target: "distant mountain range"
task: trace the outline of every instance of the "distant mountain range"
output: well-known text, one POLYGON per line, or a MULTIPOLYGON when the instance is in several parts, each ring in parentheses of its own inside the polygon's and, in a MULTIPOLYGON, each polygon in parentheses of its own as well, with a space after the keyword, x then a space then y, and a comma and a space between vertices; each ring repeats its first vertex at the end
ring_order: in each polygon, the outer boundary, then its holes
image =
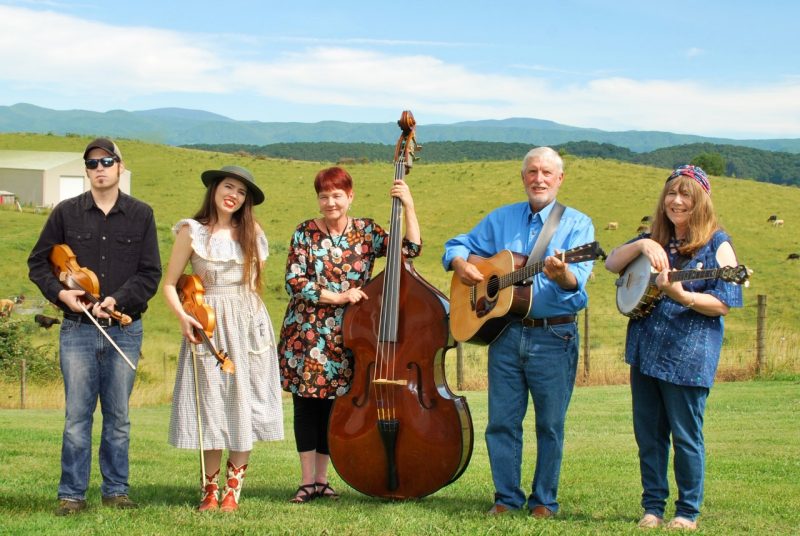
MULTIPOLYGON (((0 106, 0 132, 23 132, 64 134, 103 135, 120 138, 129 138, 173 145, 208 144, 237 144, 260 145, 300 142, 328 142, 393 144, 400 134, 396 122, 378 123, 355 123, 324 121, 315 123, 238 121, 210 112, 177 108, 168 108, 140 111, 112 110, 104 113, 79 110, 59 111, 22 103, 9 106, 0 106)), ((424 118, 418 117, 417 135, 423 142, 442 141, 474 141, 516 143, 535 145, 560 145, 570 142, 586 141, 611 144, 638 152, 647 152, 662 148, 698 143, 741 146, 765 150, 800 154, 800 139, 739 140, 653 131, 631 131, 615 132, 568 126, 540 119, 514 118, 499 120, 468 121, 450 124, 424 124, 424 118)))

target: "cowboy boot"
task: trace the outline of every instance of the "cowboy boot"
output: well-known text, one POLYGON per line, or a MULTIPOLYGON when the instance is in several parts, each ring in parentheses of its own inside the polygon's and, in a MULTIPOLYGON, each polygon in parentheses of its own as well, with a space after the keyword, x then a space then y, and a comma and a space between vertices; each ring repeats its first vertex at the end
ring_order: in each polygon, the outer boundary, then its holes
POLYGON ((219 469, 212 475, 205 475, 201 492, 202 494, 202 499, 200 504, 198 507, 198 511, 204 511, 213 510, 217 508, 219 504, 219 488, 218 483, 219 469))
POLYGON ((223 497, 220 506, 220 510, 224 512, 232 512, 238 509, 239 498, 246 470, 248 466, 247 464, 237 467, 229 461, 227 461, 227 475, 225 488, 223 492, 223 497))

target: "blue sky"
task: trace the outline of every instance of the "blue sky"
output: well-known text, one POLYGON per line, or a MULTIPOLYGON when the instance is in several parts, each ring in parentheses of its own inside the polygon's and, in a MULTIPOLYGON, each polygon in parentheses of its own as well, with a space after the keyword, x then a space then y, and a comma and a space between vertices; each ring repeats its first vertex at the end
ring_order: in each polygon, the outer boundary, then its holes
POLYGON ((607 130, 656 130, 736 138, 800 138, 800 1, 685 0, 441 1, 261 1, 132 1, 0 0, 0 106, 26 102, 54 109, 135 110, 170 107, 203 109, 241 120, 314 122, 319 121, 392 122, 403 109, 412 109, 419 124, 526 117, 607 130))

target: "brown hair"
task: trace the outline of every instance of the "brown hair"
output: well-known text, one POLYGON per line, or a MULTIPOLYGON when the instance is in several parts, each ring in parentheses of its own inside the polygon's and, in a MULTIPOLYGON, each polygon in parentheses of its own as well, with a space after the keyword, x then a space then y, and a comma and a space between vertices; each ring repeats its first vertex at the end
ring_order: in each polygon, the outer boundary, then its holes
MULTIPOLYGON (((257 223, 253 215, 253 198, 249 190, 242 207, 231 216, 236 232, 236 239, 242 248, 244 260, 243 269, 243 279, 255 292, 260 292, 262 288, 261 263, 258 255, 256 225, 257 223), (252 284, 253 278, 255 278, 254 287, 252 284)), ((216 206, 214 202, 214 195, 223 178, 220 178, 209 185, 200 208, 193 218, 204 225, 212 226, 219 220, 216 206)))
POLYGON ((681 175, 665 183, 659 198, 652 227, 651 238, 666 248, 675 231, 673 224, 666 215, 665 200, 667 193, 676 186, 680 194, 689 197, 692 201, 692 207, 689 219, 688 231, 684 244, 677 248, 681 254, 687 256, 692 256, 704 245, 709 241, 714 233, 721 228, 718 223, 711 198, 693 178, 681 175))

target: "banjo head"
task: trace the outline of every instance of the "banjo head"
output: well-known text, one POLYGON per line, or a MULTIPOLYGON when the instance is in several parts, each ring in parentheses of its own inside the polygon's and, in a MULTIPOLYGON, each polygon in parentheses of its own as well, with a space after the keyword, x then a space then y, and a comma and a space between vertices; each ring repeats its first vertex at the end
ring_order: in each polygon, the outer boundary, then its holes
POLYGON ((651 275, 653 272, 649 259, 644 255, 640 255, 628 265, 618 281, 616 300, 618 309, 622 314, 629 315, 639 306, 642 300, 646 296, 650 283, 651 275))

